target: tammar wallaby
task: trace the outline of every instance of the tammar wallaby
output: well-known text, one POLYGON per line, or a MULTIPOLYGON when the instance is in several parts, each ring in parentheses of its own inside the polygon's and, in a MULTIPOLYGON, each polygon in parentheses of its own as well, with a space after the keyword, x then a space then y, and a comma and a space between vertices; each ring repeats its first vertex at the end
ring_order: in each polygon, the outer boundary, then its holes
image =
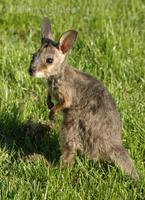
POLYGON ((34 77, 46 78, 48 84, 48 92, 47 103, 50 110, 50 119, 53 119, 56 113, 61 110, 63 113, 63 121, 61 127, 60 139, 61 159, 63 163, 69 165, 73 163, 76 152, 79 151, 86 155, 90 158, 96 160, 101 159, 112 162, 119 166, 125 174, 137 179, 138 178, 138 174, 126 149, 123 147, 121 139, 121 130, 119 114, 118 114, 114 100, 108 91, 96 78, 91 76, 72 67, 68 66, 66 59, 68 53, 76 39, 78 33, 74 30, 70 30, 63 33, 58 42, 54 42, 51 31, 51 26, 47 18, 44 18, 41 29, 42 39, 41 46, 33 55, 29 70, 29 74, 34 77), (57 102, 55 106, 51 100, 53 96, 57 102))

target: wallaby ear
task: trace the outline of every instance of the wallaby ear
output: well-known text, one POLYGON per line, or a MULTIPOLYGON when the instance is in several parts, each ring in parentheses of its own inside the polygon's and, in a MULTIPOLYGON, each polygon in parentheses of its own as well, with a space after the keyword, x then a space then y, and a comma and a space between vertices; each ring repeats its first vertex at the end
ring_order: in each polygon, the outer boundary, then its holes
POLYGON ((42 22, 41 29, 41 34, 42 38, 53 40, 52 39, 51 26, 49 21, 48 18, 44 18, 42 22))
POLYGON ((71 30, 68 31, 62 34, 61 38, 60 36, 59 44, 59 48, 64 54, 68 52, 72 47, 74 42, 75 42, 77 35, 78 34, 77 31, 71 30))

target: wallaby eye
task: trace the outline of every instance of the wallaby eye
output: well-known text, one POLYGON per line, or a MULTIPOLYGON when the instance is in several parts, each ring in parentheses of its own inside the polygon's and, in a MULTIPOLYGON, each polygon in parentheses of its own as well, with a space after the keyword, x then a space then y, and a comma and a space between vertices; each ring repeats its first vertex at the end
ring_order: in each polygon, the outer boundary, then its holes
POLYGON ((47 58, 46 61, 46 63, 50 64, 53 63, 53 58, 47 58))

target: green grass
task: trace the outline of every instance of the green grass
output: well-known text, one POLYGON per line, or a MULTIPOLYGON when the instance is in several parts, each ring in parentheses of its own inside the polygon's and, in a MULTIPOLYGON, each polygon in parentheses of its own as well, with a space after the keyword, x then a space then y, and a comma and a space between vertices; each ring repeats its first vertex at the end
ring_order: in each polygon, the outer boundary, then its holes
POLYGON ((0 191, 2 200, 12 199, 17 200, 29 199, 32 200, 61 200, 138 200, 145 199, 145 2, 142 0, 91 0, 93 1, 81 0, 77 1, 73 0, 40 0, 31 1, 20 0, 1 0, 0 5, 0 191), (28 71, 31 55, 39 46, 40 40, 40 25, 41 21, 44 16, 48 16, 51 22, 54 33, 54 36, 57 40, 62 32, 72 28, 78 30, 79 34, 76 44, 69 58, 69 63, 84 71, 93 75, 104 83, 116 100, 122 121, 122 138, 124 146, 128 149, 140 174, 140 180, 136 182, 130 178, 122 175, 120 171, 115 166, 105 163, 93 162, 82 156, 77 156, 75 166, 65 169, 60 166, 59 159, 60 154, 58 141, 59 131, 59 126, 61 122, 61 115, 58 115, 54 128, 43 133, 32 135, 32 130, 24 126, 30 119, 34 123, 48 123, 48 113, 46 102, 47 86, 43 80, 33 79, 28 75, 28 71))

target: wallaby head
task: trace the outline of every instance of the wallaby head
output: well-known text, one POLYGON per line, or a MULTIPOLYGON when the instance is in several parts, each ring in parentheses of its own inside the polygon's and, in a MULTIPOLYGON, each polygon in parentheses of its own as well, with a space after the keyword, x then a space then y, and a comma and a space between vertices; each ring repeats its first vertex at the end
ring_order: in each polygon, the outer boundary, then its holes
POLYGON ((49 78, 49 77, 60 73, 63 68, 66 56, 69 51, 72 47, 74 42, 75 41, 77 36, 77 32, 74 30, 70 30, 66 32, 64 32, 57 43, 53 41, 52 33, 51 30, 51 26, 47 18, 44 18, 43 22, 42 23, 41 30, 42 40, 40 48, 33 54, 29 70, 29 73, 31 76, 43 78, 49 78))

